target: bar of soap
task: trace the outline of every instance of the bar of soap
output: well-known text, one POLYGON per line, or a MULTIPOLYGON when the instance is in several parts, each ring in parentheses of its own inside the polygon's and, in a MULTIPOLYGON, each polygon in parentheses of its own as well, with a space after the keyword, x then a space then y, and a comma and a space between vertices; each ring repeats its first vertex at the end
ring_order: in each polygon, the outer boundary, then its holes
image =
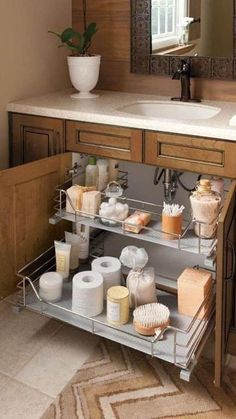
POLYGON ((73 213, 75 213, 75 211, 80 211, 82 207, 83 199, 83 194, 90 191, 94 191, 96 187, 86 187, 78 185, 74 185, 67 189, 66 208, 66 212, 73 213))
POLYGON ((135 211, 134 213, 127 218, 126 218, 125 222, 129 223, 130 224, 125 224, 124 227, 125 231, 135 233, 139 234, 142 229, 144 225, 145 227, 151 220, 151 214, 144 212, 139 211, 135 211))
POLYGON ((73 213, 75 213, 75 211, 80 209, 81 205, 82 194, 82 190, 80 189, 79 185, 74 185, 67 189, 66 208, 66 212, 73 213))
POLYGON ((82 198, 82 205, 81 209, 82 215, 86 216, 90 216, 88 214, 91 214, 90 218, 94 218, 94 214, 97 214, 99 210, 99 208, 101 204, 101 192, 97 191, 90 191, 88 192, 84 192, 82 198), (86 214, 83 214, 83 212, 86 213, 86 214))
MULTIPOLYGON (((212 277, 211 273, 203 270, 198 270, 190 268, 186 268, 178 278, 178 313, 189 316, 194 317, 201 305, 203 301, 207 296, 213 284, 212 277)), ((198 319, 202 319, 205 315, 209 306, 209 299, 207 304, 206 303, 198 315, 198 319)))

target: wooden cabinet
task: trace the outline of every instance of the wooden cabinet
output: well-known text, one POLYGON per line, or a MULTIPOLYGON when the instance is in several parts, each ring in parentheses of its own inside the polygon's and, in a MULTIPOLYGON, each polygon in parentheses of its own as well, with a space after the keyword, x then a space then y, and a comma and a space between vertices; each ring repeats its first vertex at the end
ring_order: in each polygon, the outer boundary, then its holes
MULTIPOLYGON (((3 201, 1 208, 0 227, 0 243, 2 251, 2 265, 0 287, 0 298, 15 290, 16 282, 15 273, 31 260, 35 258, 53 244, 54 239, 62 237, 64 231, 69 228, 61 222, 53 226, 47 222, 53 213, 55 187, 64 180, 65 169, 70 167, 72 163, 71 153, 66 153, 10 169, 0 172, 0 190, 3 201)), ((220 387, 224 366, 225 356, 230 333, 233 305, 234 269, 234 254, 232 250, 236 245, 235 222, 236 182, 233 181, 226 198, 219 222, 217 237, 218 242, 217 249, 216 295, 216 324, 215 329, 216 333, 215 354, 215 384, 220 387)), ((204 329, 205 335, 201 335, 203 341, 212 329, 204 329)), ((205 342, 198 340, 197 344, 202 350, 205 342)), ((197 352, 198 346, 193 349, 197 352)), ((200 329, 204 327, 204 322, 200 329)))
MULTIPOLYGON (((61 223, 55 226, 49 225, 48 220, 53 212, 54 187, 61 182, 66 168, 71 166, 71 153, 67 153, 45 159, 0 172, 0 189, 2 200, 0 223, 0 243, 2 251, 2 275, 0 285, 0 298, 14 291, 17 280, 14 275, 16 271, 52 244, 55 238, 62 236, 65 226, 61 223)), ((166 167, 176 170, 210 174, 232 178, 236 178, 236 143, 196 137, 145 131, 143 151, 143 130, 71 121, 66 121, 66 150, 106 157, 166 167)), ((221 383, 227 346, 234 353, 235 336, 230 333, 235 315, 233 311, 236 290, 235 281, 236 220, 235 216, 236 194, 236 182, 232 181, 219 221, 218 231, 216 286, 216 326, 215 363, 215 383, 218 387, 221 383)), ((64 121, 55 119, 15 114, 11 116, 12 122, 12 163, 16 165, 64 151, 64 121)))
POLYGON ((150 131, 145 131, 145 152, 144 163, 183 171, 183 170, 195 172, 215 175, 232 178, 236 178, 236 143, 228 141, 217 140, 205 138, 165 133, 150 131))
POLYGON ((50 118, 19 114, 10 114, 10 165, 15 166, 23 164, 64 152, 65 147, 64 144, 64 121, 59 119, 50 118))
POLYGON ((142 156, 143 152, 142 147, 142 130, 119 127, 107 125, 103 125, 80 122, 72 121, 66 121, 66 150, 71 151, 97 155, 99 156, 136 162, 142 162, 142 156))
POLYGON ((95 155, 103 157, 149 164, 181 171, 188 171, 231 178, 236 178, 236 143, 228 141, 152 131, 144 131, 137 129, 90 123, 26 115, 14 113, 10 115, 10 146, 11 166, 22 164, 50 156, 68 151, 95 155))
POLYGON ((216 341, 215 348, 215 383, 218 387, 221 384, 222 374, 225 362, 225 357, 227 348, 227 344, 230 337, 230 331, 234 321, 235 291, 235 276, 236 226, 236 183, 234 180, 227 195, 225 203, 219 219, 218 227, 217 260, 216 302, 216 324, 215 337, 216 341))
POLYGON ((0 291, 0 299, 15 291, 16 285, 19 280, 14 274, 27 263, 35 258, 53 244, 53 240, 57 238, 61 238, 65 229, 65 223, 59 223, 57 226, 49 225, 49 218, 54 212, 55 187, 64 180, 65 168, 71 167, 72 158, 71 153, 67 153, 5 170, 0 171, 0 190, 1 198, 0 221, 1 270, 0 291))

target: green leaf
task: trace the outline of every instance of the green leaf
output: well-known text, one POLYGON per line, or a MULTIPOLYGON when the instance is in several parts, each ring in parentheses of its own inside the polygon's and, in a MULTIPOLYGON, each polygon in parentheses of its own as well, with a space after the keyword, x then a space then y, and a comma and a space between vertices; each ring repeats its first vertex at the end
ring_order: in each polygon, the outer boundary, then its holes
POLYGON ((94 36, 98 29, 96 23, 93 22, 89 24, 86 30, 83 35, 84 35, 85 40, 84 44, 83 53, 84 55, 89 48, 91 44, 91 40, 93 36, 94 36))
POLYGON ((85 42, 86 41, 84 35, 81 35, 80 44, 78 50, 79 54, 84 54, 85 42))
POLYGON ((52 31, 48 31, 48 33, 56 35, 59 39, 61 39, 61 35, 57 33, 52 31))
POLYGON ((63 43, 65 43, 75 37, 77 33, 73 28, 67 28, 62 32, 61 37, 62 44, 63 43))
MULTIPOLYGON (((84 33, 82 34, 74 30, 74 29, 70 27, 66 28, 61 34, 51 31, 47 31, 57 36, 61 41, 61 43, 66 45, 69 49, 78 55, 85 55, 87 51, 91 44, 91 40, 93 36, 94 36, 98 29, 96 23, 92 22, 88 26, 84 33)), ((64 45, 59 45, 60 48, 64 45)))
POLYGON ((86 41, 91 41, 92 38, 98 30, 97 26, 95 22, 93 22, 89 24, 85 32, 84 33, 84 34, 86 41))
POLYGON ((80 45, 75 45, 71 42, 69 40, 66 44, 66 46, 70 49, 75 52, 80 53, 80 45))

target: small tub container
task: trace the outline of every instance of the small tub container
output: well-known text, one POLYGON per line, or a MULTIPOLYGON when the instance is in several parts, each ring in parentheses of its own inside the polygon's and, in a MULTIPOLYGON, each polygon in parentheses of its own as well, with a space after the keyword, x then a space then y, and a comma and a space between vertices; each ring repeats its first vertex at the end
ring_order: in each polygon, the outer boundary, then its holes
POLYGON ((175 216, 167 215, 163 213, 162 214, 162 223, 163 237, 167 240, 169 240, 178 239, 179 237, 182 233, 182 227, 183 219, 182 214, 177 215, 175 216))
POLYGON ((39 284, 39 294, 42 299, 49 302, 57 302, 61 299, 62 295, 63 278, 62 277, 59 273, 55 272, 46 272, 40 277, 39 284))
POLYGON ((129 291, 126 287, 120 286, 114 286, 109 288, 107 292, 107 319, 108 323, 114 325, 119 326, 128 323, 129 319, 129 291))

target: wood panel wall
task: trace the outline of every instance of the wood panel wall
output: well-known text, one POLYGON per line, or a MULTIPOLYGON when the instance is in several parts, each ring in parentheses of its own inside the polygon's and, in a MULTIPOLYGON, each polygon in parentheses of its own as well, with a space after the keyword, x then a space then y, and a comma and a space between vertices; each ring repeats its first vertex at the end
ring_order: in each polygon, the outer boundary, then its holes
MULTIPOLYGON (((130 0, 88 0, 88 22, 93 21, 97 22, 99 29, 92 47, 92 52, 102 54, 102 61, 100 77, 98 88, 109 90, 124 91, 155 94, 170 96, 175 96, 179 94, 179 82, 171 80, 169 77, 162 77, 147 75, 132 74, 130 71, 130 0)), ((192 81, 193 94, 204 99, 236 101, 236 81, 228 81, 196 79, 192 81)), ((82 25, 82 0, 73 0, 73 14, 72 19, 74 28, 81 29, 82 25)))

